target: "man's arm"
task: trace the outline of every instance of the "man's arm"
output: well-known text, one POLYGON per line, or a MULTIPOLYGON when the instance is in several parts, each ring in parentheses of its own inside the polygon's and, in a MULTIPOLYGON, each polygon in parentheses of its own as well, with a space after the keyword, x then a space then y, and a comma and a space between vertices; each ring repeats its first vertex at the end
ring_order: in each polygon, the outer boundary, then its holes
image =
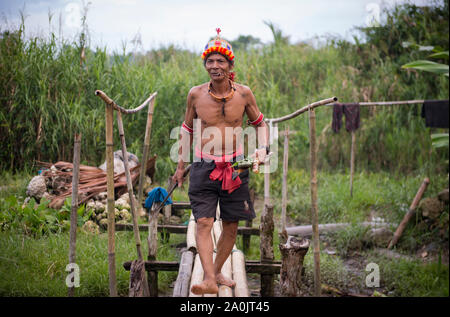
POLYGON ((245 109, 248 119, 248 123, 256 128, 257 134, 257 138, 258 142, 256 152, 256 157, 260 161, 260 165, 264 163, 267 152, 266 151, 269 145, 269 131, 267 126, 263 119, 263 116, 259 109, 257 105, 256 100, 250 88, 245 87, 245 94, 247 103, 245 109))
POLYGON ((177 169, 174 176, 173 175, 172 180, 177 182, 180 188, 184 181, 183 175, 185 170, 185 163, 189 161, 190 158, 189 155, 193 140, 193 123, 196 116, 194 101, 195 101, 195 87, 189 91, 187 98, 187 104, 184 121, 181 128, 179 138, 179 143, 178 160, 177 169))

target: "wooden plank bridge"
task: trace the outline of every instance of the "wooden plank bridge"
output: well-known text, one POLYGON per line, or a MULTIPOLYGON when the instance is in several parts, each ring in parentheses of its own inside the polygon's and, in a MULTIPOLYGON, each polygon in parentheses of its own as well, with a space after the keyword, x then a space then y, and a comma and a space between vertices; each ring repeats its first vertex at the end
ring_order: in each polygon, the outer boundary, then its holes
MULTIPOLYGON (((154 272, 154 274, 149 274, 149 287, 153 286, 157 288, 157 271, 178 271, 178 275, 174 285, 173 294, 174 297, 200 297, 190 292, 191 285, 202 282, 204 273, 197 250, 195 237, 196 227, 196 223, 191 212, 189 221, 187 225, 161 224, 157 226, 156 231, 163 233, 186 234, 186 247, 182 251, 180 262, 170 261, 162 261, 150 260, 145 262, 145 268, 147 272, 154 272)), ((280 273, 281 266, 281 262, 277 261, 267 262, 262 263, 255 260, 245 260, 244 252, 240 250, 234 245, 232 252, 224 264, 222 272, 225 276, 234 280, 237 284, 233 289, 224 285, 220 285, 218 294, 214 295, 205 294, 204 297, 246 297, 250 296, 247 279, 247 273, 254 273, 272 276, 280 273)), ((214 252, 213 257, 215 257, 216 246, 222 231, 222 223, 220 219, 220 210, 218 205, 216 216, 216 220, 211 231, 212 239, 214 246, 214 252)), ((164 212, 167 220, 172 212, 182 209, 191 209, 189 202, 174 202, 174 205, 167 205, 164 212)), ((252 235, 260 235, 260 228, 248 227, 239 227, 237 232, 249 240, 252 235)), ((120 231, 133 230, 133 224, 115 224, 116 231, 120 231)), ((146 231, 153 230, 149 224, 140 224, 139 230, 146 231)), ((126 270, 130 270, 131 264, 131 260, 122 264, 126 270)), ((153 289, 150 293, 157 296, 157 290, 153 289)))

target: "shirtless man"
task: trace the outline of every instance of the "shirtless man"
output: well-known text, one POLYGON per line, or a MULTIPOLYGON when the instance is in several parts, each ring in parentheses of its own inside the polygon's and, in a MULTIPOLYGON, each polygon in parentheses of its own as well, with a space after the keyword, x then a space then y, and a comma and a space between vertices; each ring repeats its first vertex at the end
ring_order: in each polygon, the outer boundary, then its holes
POLYGON ((234 287, 236 283, 221 273, 222 266, 232 251, 236 238, 239 220, 250 220, 256 216, 249 195, 248 186, 249 170, 243 171, 234 181, 231 176, 232 170, 231 163, 243 159, 243 147, 239 133, 229 134, 230 129, 242 127, 244 115, 248 117, 248 124, 255 126, 259 145, 254 155, 262 164, 268 151, 268 131, 252 91, 246 86, 234 83, 231 71, 234 65, 234 56, 230 44, 218 36, 221 29, 217 29, 217 38, 209 42, 202 56, 205 68, 210 77, 210 82, 192 88, 187 97, 187 107, 180 135, 180 148, 178 166, 172 181, 178 181, 178 186, 182 186, 186 160, 182 155, 182 146, 190 148, 193 141, 193 131, 200 126, 201 139, 195 150, 195 159, 190 172, 189 196, 194 217, 197 223, 196 242, 204 272, 203 283, 192 286, 191 290, 195 295, 218 293, 218 284, 234 287), (223 230, 217 245, 216 261, 213 261, 213 246, 211 231, 216 215, 216 209, 219 201, 223 230), (205 133, 207 128, 218 133, 205 133), (199 123, 194 126, 194 118, 199 123))

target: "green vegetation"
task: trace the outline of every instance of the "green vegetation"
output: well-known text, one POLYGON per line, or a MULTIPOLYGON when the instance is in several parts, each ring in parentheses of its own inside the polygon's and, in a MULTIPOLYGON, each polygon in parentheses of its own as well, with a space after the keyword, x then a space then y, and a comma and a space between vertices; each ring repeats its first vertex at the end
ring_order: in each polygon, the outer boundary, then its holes
MULTIPOLYGON (((83 48, 83 37, 73 43, 54 37, 25 39, 23 25, 18 30, 0 30, 0 63, 2 71, 0 77, 0 168, 15 171, 25 168, 34 169, 36 160, 48 161, 71 160, 74 132, 83 131, 81 160, 95 166, 103 162, 105 145, 104 104, 94 94, 95 89, 102 89, 123 107, 136 107, 154 91, 158 91, 152 130, 151 152, 159 155, 156 178, 164 181, 176 165, 168 159, 170 149, 175 140, 170 140, 170 131, 182 123, 186 97, 190 88, 209 80, 198 55, 169 46, 140 55, 117 53, 110 55, 102 48, 85 48, 85 61, 81 62, 80 55, 83 48)), ((386 12, 386 25, 374 28, 359 28, 362 40, 355 37, 356 44, 332 37, 317 49, 305 43, 289 44, 285 35, 270 22, 266 22, 274 34, 275 43, 236 51, 236 65, 237 81, 252 88, 261 109, 267 118, 285 115, 311 102, 336 95, 341 102, 448 98, 448 77, 424 73, 417 77, 415 70, 403 70, 400 66, 410 61, 425 58, 428 53, 403 47, 402 41, 438 46, 448 51, 448 0, 443 7, 421 8, 411 5, 400 6, 391 12, 386 12)), ((448 151, 429 152, 431 147, 430 132, 419 115, 419 107, 394 106, 374 109, 365 107, 361 112, 362 126, 357 135, 357 149, 358 167, 362 169, 409 172, 425 168, 430 172, 443 172, 445 168, 435 163, 448 157, 448 151)), ((317 128, 321 133, 319 164, 322 169, 334 170, 347 168, 349 159, 349 137, 346 132, 335 134, 330 131, 331 108, 323 107, 317 111, 317 128)), ((292 140, 291 155, 299 159, 290 162, 293 168, 308 168, 308 129, 306 116, 289 122, 290 129, 298 132, 292 140)), ((146 114, 142 112, 123 119, 130 151, 139 156, 143 142, 146 114)), ((115 133, 115 145, 120 143, 115 133)))
MULTIPOLYGON (((108 54, 105 48, 87 48, 84 30, 77 41, 71 42, 49 34, 48 38, 25 38, 23 24, 18 29, 0 30, 0 177, 3 181, 0 190, 0 296, 66 296, 65 282, 69 240, 68 227, 70 201, 59 211, 48 208, 46 201, 37 206, 33 200, 23 207, 26 185, 37 170, 36 161, 72 161, 74 133, 82 131, 82 164, 99 165, 104 161, 105 143, 104 103, 93 94, 96 89, 101 89, 126 109, 137 106, 154 91, 158 92, 152 126, 151 152, 158 155, 155 184, 164 184, 176 167, 168 156, 175 140, 170 139, 170 131, 182 123, 187 93, 191 87, 209 81, 199 55, 173 46, 162 47, 142 55, 119 52, 108 54)), ((352 226, 333 235, 321 245, 321 267, 323 283, 338 288, 361 287, 364 281, 346 269, 348 257, 358 252, 367 258, 362 263, 379 263, 382 287, 392 296, 448 296, 448 263, 422 263, 403 260, 392 260, 375 254, 364 238, 368 231, 355 224, 375 216, 392 223, 400 223, 424 177, 430 177, 431 182, 424 197, 434 196, 448 185, 448 130, 426 128, 418 106, 366 107, 361 108, 361 127, 356 133, 356 169, 353 186, 353 198, 349 194, 350 135, 342 130, 338 135, 331 130, 332 108, 323 106, 317 110, 319 223, 350 222, 352 226), (328 245, 336 249, 336 255, 327 254, 324 250, 328 245)), ((269 21, 264 22, 274 35, 273 43, 264 45, 256 38, 242 35, 232 42, 235 48, 237 81, 250 87, 265 118, 280 117, 314 101, 335 96, 342 102, 424 99, 449 99, 448 76, 401 67, 409 62, 431 58, 437 63, 448 63, 448 0, 441 5, 422 7, 406 4, 384 12, 385 20, 379 27, 360 27, 353 42, 331 37, 317 47, 304 43, 290 44, 289 37, 269 21), (416 48, 421 46, 434 46, 435 54, 416 48)), ((288 222, 295 224, 310 224, 309 128, 307 115, 288 122, 292 134, 290 138, 288 188, 288 222)), ((75 293, 82 296, 108 296, 107 238, 104 232, 94 237, 79 230, 77 241, 77 261, 81 269, 81 286, 75 293)), ((421 226, 420 215, 410 222, 395 250, 414 254, 419 247, 432 241, 448 245, 448 204, 441 220, 446 227, 445 233, 421 226)), ((127 295, 129 273, 121 268, 122 263, 136 258, 132 232, 117 232, 116 237, 117 272, 119 295, 127 295)), ((147 113, 142 112, 123 118, 128 150, 140 156, 147 113)), ((282 137, 278 141, 278 170, 271 175, 271 193, 273 198, 275 220, 280 217, 282 142, 282 137)), ((174 246, 184 240, 184 235, 171 234, 169 243, 158 242, 158 260, 173 261, 179 259, 174 246)), ((160 291, 170 294, 169 286, 176 276, 175 272, 160 272, 160 291)), ((313 268, 312 251, 305 257, 305 284, 312 285, 313 268)), ((263 176, 254 174, 250 180, 258 198, 263 195, 263 176)), ((259 259, 259 237, 252 237, 247 259, 259 259)), ((279 259, 278 219, 275 224, 274 242, 275 260, 279 259)), ((174 191, 174 200, 188 200, 186 184, 183 189, 174 191)), ((81 205, 79 212, 79 226, 90 217, 81 205)), ((237 246, 242 249, 242 238, 238 236, 237 246)), ((116 132, 114 141, 118 148, 119 140, 116 132)), ((360 275, 365 273, 363 267, 358 269, 360 275)))
MULTIPOLYGON (((28 237, 19 232, 11 230, 6 232, 0 232, 0 274, 2 278, 0 285, 0 296, 67 296, 67 287, 64 282, 68 274, 65 270, 68 260, 69 233, 48 235, 37 238, 28 237)), ((107 249, 108 238, 106 233, 94 236, 79 230, 77 236, 76 262, 80 268, 80 287, 75 290, 76 296, 109 296, 108 281, 108 272, 107 249)), ((132 232, 117 232, 116 237, 116 251, 118 291, 120 296, 127 296, 129 283, 129 272, 124 270, 122 266, 124 262, 133 260, 137 258, 132 232)), ((175 248, 170 246, 184 241, 184 236, 171 234, 169 244, 158 243, 158 260, 179 261, 175 248)), ((170 294, 169 286, 176 278, 176 272, 159 272, 158 277, 161 292, 170 294)), ((146 241, 146 236, 142 232, 141 237, 142 241, 146 241)))

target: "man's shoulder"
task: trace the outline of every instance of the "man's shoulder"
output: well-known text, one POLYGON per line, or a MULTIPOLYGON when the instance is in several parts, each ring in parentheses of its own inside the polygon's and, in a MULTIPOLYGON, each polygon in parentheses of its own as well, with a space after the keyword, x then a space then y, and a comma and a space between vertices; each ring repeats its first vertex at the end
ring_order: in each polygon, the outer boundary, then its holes
POLYGON ((236 83, 234 83, 234 87, 235 86, 237 91, 242 95, 245 96, 252 93, 251 89, 247 86, 242 84, 236 83))
POLYGON ((205 84, 198 85, 191 88, 188 94, 188 95, 193 96, 194 96, 203 92, 207 87, 208 83, 203 83, 205 84))

